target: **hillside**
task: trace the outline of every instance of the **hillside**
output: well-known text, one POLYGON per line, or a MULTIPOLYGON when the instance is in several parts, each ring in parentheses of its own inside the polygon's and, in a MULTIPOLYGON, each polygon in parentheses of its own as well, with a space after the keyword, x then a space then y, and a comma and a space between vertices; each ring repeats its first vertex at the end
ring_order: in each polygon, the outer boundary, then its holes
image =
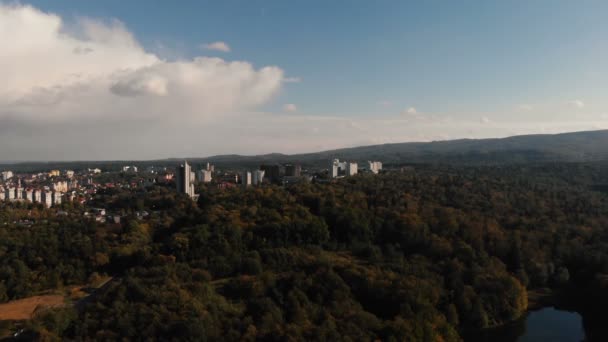
POLYGON ((263 163, 278 163, 297 162, 309 166, 325 166, 332 158, 338 158, 357 161, 376 160, 383 161, 385 165, 397 165, 413 163, 492 164, 540 162, 582 162, 608 160, 608 130, 579 132, 547 135, 526 135, 495 139, 465 139, 444 141, 399 143, 356 147, 301 154, 286 155, 278 153, 250 156, 232 154, 207 157, 187 156, 169 159, 145 161, 96 161, 0 163, 0 169, 9 168, 16 170, 31 171, 36 169, 101 167, 111 170, 118 169, 126 163, 133 163, 140 166, 155 165, 164 165, 171 166, 186 158, 194 164, 207 162, 226 167, 256 167, 263 163))
POLYGON ((297 161, 305 164, 324 165, 329 159, 338 158, 361 161, 376 159, 392 164, 413 163, 508 163, 550 161, 562 161, 571 162, 594 161, 608 159, 608 130, 602 130, 548 135, 530 135, 516 136, 499 139, 469 139, 429 142, 384 144, 341 149, 313 153, 290 155, 275 154, 259 156, 216 156, 204 159, 218 164, 229 163, 251 163, 267 161, 286 162, 293 162, 297 161))

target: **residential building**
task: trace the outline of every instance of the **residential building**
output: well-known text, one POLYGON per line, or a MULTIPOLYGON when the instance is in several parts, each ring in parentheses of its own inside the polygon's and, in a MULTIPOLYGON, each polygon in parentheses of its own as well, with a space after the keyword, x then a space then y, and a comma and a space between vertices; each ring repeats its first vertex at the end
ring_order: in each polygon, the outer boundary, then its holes
POLYGON ((62 202, 62 193, 54 191, 52 193, 52 201, 53 205, 60 205, 62 202))
POLYGON ((66 170, 65 173, 66 177, 71 179, 72 178, 74 177, 75 172, 72 170, 66 170))
POLYGON ((368 161, 368 165, 369 171, 375 174, 378 174, 382 168, 382 163, 379 161, 368 161))
POLYGON ((33 192, 33 200, 31 200, 35 203, 40 203, 42 201, 41 196, 41 191, 37 189, 36 188, 33 192))
POLYGON ((1 177, 3 181, 7 181, 13 177, 14 175, 12 171, 4 171, 1 173, 1 177))
POLYGON ((184 193, 193 198, 195 197, 193 180, 194 182, 193 173, 191 170, 191 167, 185 160, 184 163, 178 166, 176 174, 176 182, 177 192, 184 193))
POLYGON ((16 193, 15 188, 11 187, 7 187, 5 191, 5 199, 9 200, 13 200, 15 199, 15 195, 16 193))
POLYGON ((336 178, 343 175, 348 176, 352 176, 358 173, 358 166, 356 162, 342 162, 338 159, 334 159, 330 165, 329 172, 330 178, 336 178))
POLYGON ((60 170, 51 170, 48 175, 50 176, 48 177, 56 177, 60 176, 60 170))
POLYGON ((23 194, 23 198, 31 202, 34 202, 34 191, 31 189, 25 189, 23 194))
POLYGON ((252 184, 255 185, 260 185, 263 183, 263 179, 265 174, 265 171, 263 170, 254 170, 252 174, 252 184))
POLYGON ((241 180, 241 184, 245 187, 246 187, 252 184, 252 177, 251 172, 245 171, 247 172, 243 172, 241 180))
POLYGON ((335 159, 331 162, 329 170, 329 174, 331 178, 337 178, 339 174, 340 167, 340 163, 338 159, 335 159))
POLYGON ((70 188, 67 181, 59 181, 52 184, 52 190, 60 192, 67 192, 69 189, 70 188))
POLYGON ((269 180, 270 182, 275 183, 279 183, 280 181, 280 166, 278 165, 261 165, 260 170, 261 170, 265 171, 265 175, 269 180))
POLYGON ((199 170, 197 179, 199 182, 208 183, 212 181, 212 171, 208 170, 199 170))
POLYGON ((358 167, 357 163, 353 162, 347 162, 346 165, 346 175, 348 176, 352 176, 358 173, 358 167))
POLYGON ((288 177, 300 177, 301 175, 301 165, 297 164, 289 164, 285 166, 285 176, 288 177))
POLYGON ((52 192, 45 189, 41 191, 41 203, 48 208, 52 206, 53 204, 52 192))

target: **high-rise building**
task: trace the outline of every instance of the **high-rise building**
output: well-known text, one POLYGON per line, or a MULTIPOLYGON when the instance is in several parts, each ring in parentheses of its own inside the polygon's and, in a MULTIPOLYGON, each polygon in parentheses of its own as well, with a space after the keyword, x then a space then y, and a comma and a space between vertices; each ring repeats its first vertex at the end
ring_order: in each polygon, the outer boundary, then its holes
POLYGON ((245 187, 250 186, 252 181, 251 172, 246 171, 244 172, 243 173, 241 179, 241 184, 245 187))
POLYGON ((199 182, 208 183, 212 181, 212 171, 208 170, 199 170, 197 179, 199 182))
POLYGON ((335 159, 331 162, 329 170, 329 174, 331 178, 335 178, 338 177, 339 173, 339 168, 340 163, 338 159, 335 159))
POLYGON ((41 202, 44 206, 48 208, 52 206, 53 205, 53 201, 52 194, 50 191, 46 190, 42 190, 41 195, 41 202))
POLYGON ((269 180, 270 182, 275 183, 279 183, 280 181, 280 166, 275 164, 276 165, 261 165, 260 170, 261 170, 265 171, 265 175, 269 180))
POLYGON ((382 171, 382 163, 379 161, 368 161, 368 163, 369 171, 375 174, 378 174, 381 169, 382 171))
POLYGON ((289 164, 285 166, 285 176, 290 177, 300 177, 301 175, 301 165, 297 164, 289 164))
POLYGON ((37 189, 33 191, 33 202, 38 203, 40 203, 42 201, 41 196, 41 191, 37 189))
POLYGON ((32 189, 26 189, 23 194, 23 198, 31 202, 34 202, 34 193, 32 189))
POLYGON ((357 174, 358 170, 358 166, 356 162, 342 162, 338 159, 334 159, 330 165, 329 174, 331 178, 335 178, 342 175, 351 176, 357 174))
POLYGON ((353 162, 347 162, 346 165, 346 175, 348 176, 352 176, 358 173, 358 167, 357 163, 353 162))
POLYGON ((263 170, 255 170, 252 175, 252 184, 255 185, 260 185, 263 183, 263 179, 265 174, 265 171, 263 170))
POLYGON ((193 176, 190 165, 184 160, 184 163, 178 166, 176 174, 176 182, 177 192, 184 193, 193 198, 195 195, 194 191, 193 176))
POLYGON ((52 193, 52 201, 53 205, 60 205, 62 202, 62 193, 54 191, 52 193))
POLYGON ((12 178, 14 175, 12 171, 4 171, 0 174, 2 175, 2 180, 5 181, 6 181, 12 178))
POLYGON ((16 193, 15 188, 11 187, 7 187, 5 191, 5 199, 10 200, 11 200, 15 199, 15 195, 16 193))

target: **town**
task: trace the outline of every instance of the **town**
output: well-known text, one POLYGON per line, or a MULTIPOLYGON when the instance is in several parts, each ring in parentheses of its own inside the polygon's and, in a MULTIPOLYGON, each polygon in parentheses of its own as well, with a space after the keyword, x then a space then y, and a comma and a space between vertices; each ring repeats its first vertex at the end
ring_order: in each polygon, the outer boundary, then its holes
MULTIPOLYGON (((109 189, 135 190, 157 185, 173 188, 179 193, 185 194, 195 201, 199 198, 195 188, 199 186, 227 189, 239 186, 243 187, 273 185, 284 186, 305 182, 313 182, 326 183, 344 177, 351 177, 361 173, 377 174, 382 172, 382 161, 368 161, 365 167, 359 167, 357 162, 334 159, 329 162, 328 168, 303 168, 299 163, 274 163, 262 164, 258 169, 250 170, 243 168, 218 168, 210 162, 190 164, 186 161, 174 166, 152 166, 140 167, 136 165, 125 165, 116 170, 105 171, 100 168, 84 168, 80 170, 65 169, 65 170, 54 169, 42 172, 16 172, 5 170, 1 172, 0 187, 0 201, 21 202, 39 204, 44 207, 61 209, 63 204, 78 204, 85 208, 84 216, 89 216, 99 222, 109 221, 120 223, 120 215, 109 211, 104 208, 87 208, 100 192, 109 189)), ((137 216, 147 217, 147 212, 137 212, 137 216)), ((58 214, 67 214, 59 209, 58 214)))

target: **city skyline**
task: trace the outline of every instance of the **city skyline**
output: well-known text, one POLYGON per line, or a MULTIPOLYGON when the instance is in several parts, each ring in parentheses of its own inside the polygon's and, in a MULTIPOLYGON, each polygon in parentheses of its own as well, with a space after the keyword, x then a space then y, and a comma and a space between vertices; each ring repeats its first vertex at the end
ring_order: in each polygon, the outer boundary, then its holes
POLYGON ((0 38, 6 42, 0 63, 5 82, 0 87, 0 161, 99 160, 145 160, 184 156, 200 157, 227 154, 301 153, 375 144, 467 138, 485 138, 537 133, 554 133, 608 128, 608 102, 603 95, 608 72, 603 64, 608 52, 604 39, 608 26, 603 17, 608 4, 589 0, 585 6, 568 2, 503 4, 468 1, 463 4, 420 4, 399 1, 310 3, 252 2, 149 4, 141 2, 96 4, 71 1, 38 1, 18 2, 0 1, 0 38))

